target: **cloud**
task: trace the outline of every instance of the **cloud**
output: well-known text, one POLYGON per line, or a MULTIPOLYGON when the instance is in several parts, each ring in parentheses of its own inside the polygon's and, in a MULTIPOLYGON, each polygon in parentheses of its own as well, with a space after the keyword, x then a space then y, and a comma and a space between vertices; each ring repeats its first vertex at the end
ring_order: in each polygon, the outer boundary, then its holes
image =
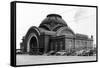
POLYGON ((86 9, 80 8, 78 10, 77 8, 75 15, 74 16, 75 22, 79 22, 78 21, 83 18, 87 15, 87 13, 86 9))

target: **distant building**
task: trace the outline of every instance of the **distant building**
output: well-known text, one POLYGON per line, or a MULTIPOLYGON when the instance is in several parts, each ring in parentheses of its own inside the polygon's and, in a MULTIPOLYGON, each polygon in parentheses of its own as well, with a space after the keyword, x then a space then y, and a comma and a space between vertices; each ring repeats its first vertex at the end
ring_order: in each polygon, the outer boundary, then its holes
POLYGON ((24 41, 21 44, 21 48, 24 54, 25 53, 30 53, 37 54, 41 52, 42 53, 46 53, 53 50, 54 51, 66 50, 77 49, 88 48, 92 48, 93 46, 93 36, 90 37, 92 38, 88 38, 88 36, 87 35, 79 34, 75 34, 71 28, 69 28, 65 21, 64 21, 60 15, 56 14, 49 14, 42 22, 39 26, 40 27, 36 27, 34 26, 30 27, 28 31, 25 36, 24 36, 22 40, 24 41))

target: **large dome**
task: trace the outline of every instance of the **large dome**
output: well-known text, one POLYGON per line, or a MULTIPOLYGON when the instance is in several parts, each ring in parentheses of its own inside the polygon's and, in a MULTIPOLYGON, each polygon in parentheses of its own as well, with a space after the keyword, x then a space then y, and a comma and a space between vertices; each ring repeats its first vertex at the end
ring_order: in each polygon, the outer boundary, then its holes
POLYGON ((56 31, 60 28, 66 26, 67 26, 66 22, 64 21, 60 15, 56 14, 51 14, 47 15, 47 16, 42 22, 39 27, 40 28, 41 28, 51 31, 56 31))

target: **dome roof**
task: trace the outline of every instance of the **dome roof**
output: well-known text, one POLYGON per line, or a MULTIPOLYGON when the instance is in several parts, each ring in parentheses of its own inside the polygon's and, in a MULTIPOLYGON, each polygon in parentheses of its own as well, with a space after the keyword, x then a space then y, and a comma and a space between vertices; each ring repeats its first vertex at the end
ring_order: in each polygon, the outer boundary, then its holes
POLYGON ((64 21, 60 15, 56 14, 51 14, 47 15, 47 16, 42 22, 39 27, 44 28, 48 30, 53 31, 57 29, 55 28, 61 28, 59 27, 67 26, 66 22, 64 21))
POLYGON ((53 16, 61 18, 63 17, 57 14, 48 14, 47 17, 55 17, 53 16))

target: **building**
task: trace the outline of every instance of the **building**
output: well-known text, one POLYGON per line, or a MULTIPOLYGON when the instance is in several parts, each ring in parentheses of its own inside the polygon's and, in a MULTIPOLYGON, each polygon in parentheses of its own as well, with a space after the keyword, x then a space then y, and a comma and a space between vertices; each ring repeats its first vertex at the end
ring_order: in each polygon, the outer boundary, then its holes
POLYGON ((92 48, 93 46, 93 37, 92 35, 90 39, 87 35, 79 34, 75 34, 73 30, 72 29, 68 27, 67 23, 63 20, 61 16, 57 14, 49 14, 42 22, 39 26, 40 27, 36 27, 34 26, 30 27, 28 31, 25 36, 24 36, 22 40, 23 40, 21 44, 21 48, 23 52, 24 53, 28 53, 37 54, 41 52, 43 54, 53 50, 54 51, 66 50, 77 49, 88 48, 92 48))

